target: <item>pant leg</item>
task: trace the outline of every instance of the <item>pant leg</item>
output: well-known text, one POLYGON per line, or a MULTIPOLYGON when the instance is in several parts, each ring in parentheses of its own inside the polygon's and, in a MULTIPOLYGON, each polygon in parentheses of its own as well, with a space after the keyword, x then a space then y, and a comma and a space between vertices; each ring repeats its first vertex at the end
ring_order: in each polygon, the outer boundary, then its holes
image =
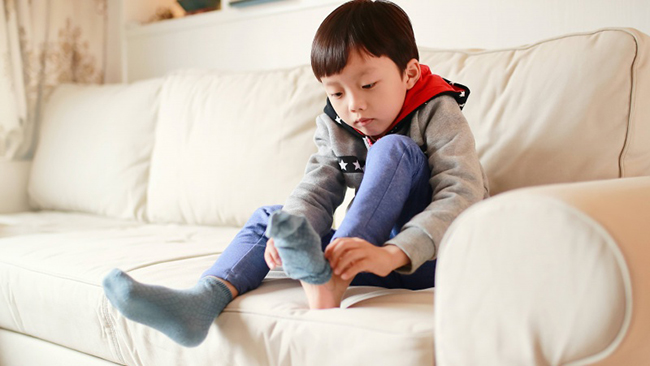
POLYGON ((382 138, 371 147, 368 153, 363 180, 351 206, 332 239, 340 237, 358 237, 376 245, 382 245, 416 214, 422 211, 430 203, 431 195, 431 189, 429 183, 430 172, 426 156, 411 138, 399 135, 390 135, 382 138))
MULTIPOLYGON (((422 211, 430 201, 431 189, 428 183, 429 171, 426 157, 412 139, 397 135, 391 135, 383 138, 372 147, 368 155, 364 179, 352 205, 339 229, 323 238, 323 247, 336 237, 360 237, 372 243, 380 245, 399 232, 400 228, 416 214, 422 211)), ((259 286, 269 270, 263 258, 267 240, 264 234, 271 214, 283 206, 264 206, 257 210, 212 267, 205 271, 203 276, 214 276, 227 280, 242 294, 259 286)), ((351 285, 367 285, 391 288, 424 288, 433 286, 433 281, 427 281, 430 276, 424 265, 411 276, 403 276, 394 272, 385 277, 381 277, 368 273, 361 273, 355 278, 351 285), (403 282, 404 277, 413 278, 407 283, 403 282)))
MULTIPOLYGON (((334 235, 333 239, 340 237, 360 237, 376 245, 381 245, 399 233, 402 227, 414 216, 423 211, 431 201, 432 191, 429 183, 430 173, 426 156, 411 138, 399 135, 390 135, 384 137, 372 146, 368 154, 364 177, 356 196, 341 225, 334 235)), ((411 275, 402 275, 392 271, 386 278, 369 273, 359 273, 350 285, 379 286, 389 288, 397 288, 420 289, 434 286, 435 260, 427 262, 411 275)))
POLYGON ((264 258, 264 253, 268 239, 265 234, 270 215, 274 212, 281 209, 281 205, 262 207, 256 210, 242 229, 210 268, 203 273, 202 277, 213 276, 226 280, 236 288, 239 295, 259 287, 269 270, 264 258))

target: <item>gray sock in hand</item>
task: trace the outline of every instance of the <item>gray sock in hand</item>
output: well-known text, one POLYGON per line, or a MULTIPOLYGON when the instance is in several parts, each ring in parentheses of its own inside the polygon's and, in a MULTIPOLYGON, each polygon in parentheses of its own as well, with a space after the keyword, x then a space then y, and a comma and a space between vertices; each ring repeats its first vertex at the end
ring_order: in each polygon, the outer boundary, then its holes
POLYGON ((282 211, 276 211, 270 217, 267 229, 267 235, 273 239, 282 261, 283 268, 289 277, 313 284, 324 284, 331 278, 332 272, 329 263, 324 257, 321 247, 321 239, 304 217, 295 216, 282 211))
POLYGON ((103 279, 103 287, 106 295, 112 305, 116 308, 127 318, 151 327, 160 331, 176 342, 187 347, 193 347, 198 345, 205 339, 214 320, 232 299, 232 294, 225 284, 213 277, 204 277, 192 288, 185 290, 177 290, 159 286, 142 284, 134 280, 121 270, 114 269, 103 279))

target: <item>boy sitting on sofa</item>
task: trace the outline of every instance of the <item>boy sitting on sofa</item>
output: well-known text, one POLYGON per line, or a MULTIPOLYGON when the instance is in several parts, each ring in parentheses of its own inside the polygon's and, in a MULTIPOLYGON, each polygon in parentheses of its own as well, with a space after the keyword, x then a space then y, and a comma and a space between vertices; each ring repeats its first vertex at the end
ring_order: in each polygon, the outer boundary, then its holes
POLYGON ((309 160, 304 177, 283 206, 268 206, 258 209, 211 268, 207 270, 192 289, 180 290, 139 283, 117 268, 104 279, 104 290, 112 305, 128 318, 159 330, 181 345, 196 346, 204 340, 212 323, 233 298, 259 287, 270 269, 282 265, 288 276, 301 281, 311 309, 338 307, 348 286, 361 285, 391 288, 422 289, 434 286, 435 259, 438 246, 446 229, 463 210, 488 195, 487 181, 478 159, 473 136, 461 110, 469 94, 467 87, 446 81, 418 62, 419 56, 410 20, 401 8, 388 1, 353 0, 342 5, 331 13, 319 27, 312 45, 311 62, 315 76, 323 85, 328 97, 324 113, 317 118, 315 140, 318 150, 309 160), (332 230, 333 212, 343 201, 347 187, 355 188, 357 194, 339 228, 332 230))

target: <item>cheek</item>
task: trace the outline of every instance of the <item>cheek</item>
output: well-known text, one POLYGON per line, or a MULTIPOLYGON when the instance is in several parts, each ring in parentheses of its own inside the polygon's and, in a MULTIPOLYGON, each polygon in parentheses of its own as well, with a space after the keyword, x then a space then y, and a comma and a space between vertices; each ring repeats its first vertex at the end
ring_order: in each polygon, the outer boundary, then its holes
POLYGON ((337 114, 343 118, 346 115, 347 111, 346 105, 343 99, 339 100, 333 100, 335 101, 330 100, 331 103, 333 107, 337 114))
POLYGON ((398 91, 394 89, 389 92, 382 95, 379 105, 386 111, 391 111, 397 108, 401 109, 402 103, 405 97, 398 91))

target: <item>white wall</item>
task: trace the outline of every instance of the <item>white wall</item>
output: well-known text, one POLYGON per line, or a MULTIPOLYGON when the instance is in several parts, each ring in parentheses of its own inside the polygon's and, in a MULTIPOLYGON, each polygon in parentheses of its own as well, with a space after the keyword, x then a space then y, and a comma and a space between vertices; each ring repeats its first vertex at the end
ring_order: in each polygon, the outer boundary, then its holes
POLYGON ((650 34, 650 0, 534 0, 530 1, 510 0, 495 0, 435 1, 405 0, 399 2, 410 15, 416 31, 416 37, 421 44, 429 46, 447 48, 497 48, 515 46, 571 32, 588 31, 605 27, 633 27, 650 34))
MULTIPOLYGON (((230 7, 226 0, 221 0, 225 3, 220 11, 208 13, 141 26, 129 26, 125 32, 125 78, 130 81, 162 75, 171 70, 187 67, 200 67, 235 70, 280 68, 309 63, 309 50, 315 30, 325 16, 344 0, 284 0, 241 8, 230 7)), ((530 1, 508 0, 395 0, 410 14, 418 42, 421 46, 437 48, 500 48, 520 45, 571 32, 587 31, 605 27, 634 27, 650 35, 650 0, 538 0, 530 1)), ((126 15, 122 23, 133 22, 135 12, 126 15)), ((143 10, 139 9, 138 17, 142 18, 143 10)), ((123 0, 125 4, 134 2, 123 0)))
POLYGON ((126 54, 124 51, 126 44, 126 28, 148 23, 159 7, 165 7, 171 9, 175 16, 182 16, 184 12, 175 0, 107 0, 108 17, 107 32, 107 63, 105 71, 105 83, 114 83, 126 80, 126 54))

